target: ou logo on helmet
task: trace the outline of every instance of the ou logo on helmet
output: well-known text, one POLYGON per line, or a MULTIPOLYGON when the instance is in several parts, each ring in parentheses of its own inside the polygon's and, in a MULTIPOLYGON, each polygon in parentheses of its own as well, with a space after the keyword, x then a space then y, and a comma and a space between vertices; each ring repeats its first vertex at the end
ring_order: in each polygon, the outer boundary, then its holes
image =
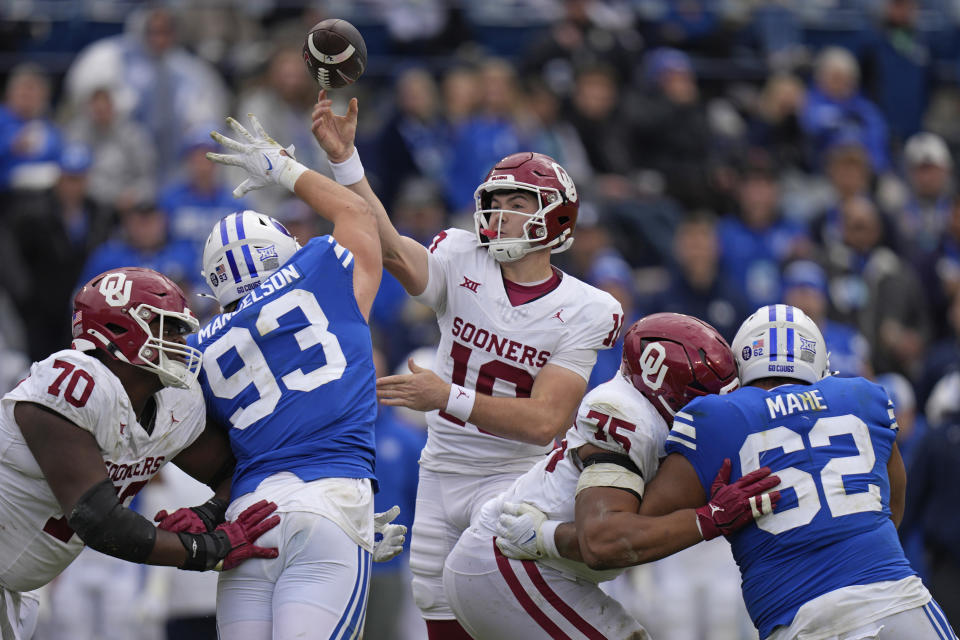
POLYGON ((558 180, 564 188, 568 200, 572 202, 576 202, 578 197, 577 191, 574 182, 563 168, 555 162, 552 165, 558 180))
POLYGON ((127 280, 126 275, 121 272, 117 272, 109 274, 102 279, 99 286, 99 291, 104 297, 107 304, 113 307, 122 307, 128 304, 130 299, 132 288, 132 282, 127 280))
POLYGON ((669 367, 665 364, 666 352, 663 346, 658 342, 650 342, 644 349, 640 357, 639 361, 641 372, 641 377, 650 390, 658 391, 663 383, 669 367))

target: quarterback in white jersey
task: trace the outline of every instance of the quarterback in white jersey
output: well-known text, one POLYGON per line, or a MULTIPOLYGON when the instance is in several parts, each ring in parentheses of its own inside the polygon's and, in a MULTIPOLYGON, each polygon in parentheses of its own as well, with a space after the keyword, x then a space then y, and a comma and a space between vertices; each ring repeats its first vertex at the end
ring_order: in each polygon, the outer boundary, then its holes
POLYGON ((382 403, 428 412, 428 442, 423 454, 411 548, 414 599, 426 620, 429 640, 455 640, 467 637, 447 603, 442 584, 443 561, 480 506, 538 460, 568 425, 584 393, 598 350, 613 347, 622 326, 622 308, 612 297, 559 271, 550 264, 550 254, 571 246, 580 199, 567 172, 549 156, 529 152, 510 155, 497 163, 477 190, 474 233, 450 229, 437 235, 429 249, 398 233, 366 180, 353 143, 358 111, 356 99, 351 99, 346 116, 335 116, 323 95, 314 110, 313 133, 330 158, 335 179, 364 197, 377 214, 384 265, 410 293, 436 310, 442 333, 435 373, 410 362, 411 374, 381 378, 376 385, 382 403))
POLYGON ((215 429, 206 429, 204 403, 196 381, 199 352, 185 345, 183 336, 198 327, 179 287, 162 275, 148 269, 125 268, 98 275, 78 293, 74 303, 74 348, 60 351, 31 366, 30 375, 0 401, 0 530, 0 634, 5 640, 31 637, 36 600, 24 594, 53 580, 86 546, 130 561, 194 568, 211 568, 222 560, 228 568, 248 557, 270 557, 276 553, 250 544, 277 520, 264 520, 271 510, 268 504, 215 532, 193 535, 160 531, 126 506, 163 464, 172 460, 191 474, 227 494, 233 461, 227 440, 215 429))
MULTIPOLYGON (((445 563, 444 578, 445 592, 458 619, 474 638, 648 638, 646 631, 619 603, 601 591, 597 583, 615 578, 622 570, 595 570, 580 561, 564 558, 553 548, 556 524, 575 520, 575 498, 580 489, 596 485, 617 487, 642 498, 645 486, 658 470, 673 413, 695 395, 726 392, 738 386, 734 361, 728 346, 712 327, 692 317, 676 314, 655 314, 635 323, 625 337, 622 371, 587 394, 579 408, 576 421, 554 452, 516 480, 508 490, 485 504, 473 525, 464 533, 445 563), (508 559, 495 544, 498 527, 513 525, 509 515, 501 519, 501 511, 513 509, 518 513, 535 513, 528 506, 540 511, 538 537, 544 541, 537 561, 508 559)), ((522 526, 530 523, 525 519, 517 520, 522 526)))

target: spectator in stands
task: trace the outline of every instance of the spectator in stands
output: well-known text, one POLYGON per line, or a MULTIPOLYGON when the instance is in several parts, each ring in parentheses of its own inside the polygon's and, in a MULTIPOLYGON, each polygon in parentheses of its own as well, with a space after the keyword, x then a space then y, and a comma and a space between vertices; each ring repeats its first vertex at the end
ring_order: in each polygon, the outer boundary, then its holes
POLYGON ((810 167, 808 146, 805 134, 800 124, 799 116, 804 106, 806 98, 806 88, 797 76, 786 73, 776 73, 768 77, 763 87, 757 102, 755 111, 750 118, 748 136, 751 146, 767 149, 771 154, 776 165, 783 170, 808 171, 810 167))
POLYGON ((575 127, 563 115, 563 104, 558 94, 539 78, 533 77, 526 82, 524 119, 521 123, 523 130, 522 136, 529 141, 530 149, 551 156, 565 168, 576 184, 589 185, 592 181, 593 172, 584 143, 575 127))
POLYGON ((780 191, 775 168, 768 154, 760 149, 753 149, 748 154, 741 168, 738 184, 738 210, 735 215, 721 219, 718 226, 721 251, 721 270, 730 276, 746 298, 748 307, 755 308, 779 302, 781 298, 780 267, 789 260, 809 255, 812 248, 806 229, 802 224, 783 218, 781 214, 780 191))
POLYGON ((823 208, 815 214, 811 222, 811 238, 822 247, 840 240, 842 234, 841 211, 847 202, 857 197, 870 197, 871 184, 873 175, 871 161, 866 149, 859 137, 843 135, 829 144, 825 152, 825 172, 829 185, 829 191, 823 208))
POLYGON ((849 51, 840 47, 827 47, 816 58, 814 84, 809 91, 805 107, 801 115, 801 124, 814 145, 815 163, 820 163, 828 146, 840 136, 856 136, 862 141, 868 152, 873 170, 879 174, 890 170, 887 125, 880 110, 859 92, 859 82, 860 70, 857 61, 849 51))
POLYGON ((472 211, 474 207, 473 195, 475 187, 498 160, 506 156, 520 151, 522 146, 515 114, 519 98, 515 74, 512 66, 503 59, 488 59, 480 66, 479 75, 481 91, 477 112, 458 125, 454 125, 452 133, 452 146, 446 179, 447 198, 454 212, 472 211))
POLYGON ((24 281, 15 300, 17 308, 24 321, 30 359, 40 361, 45 355, 67 347, 71 339, 70 313, 75 284, 73 280, 94 248, 106 239, 112 230, 112 216, 89 198, 87 173, 92 163, 91 153, 85 146, 75 143, 65 146, 59 160, 59 176, 54 188, 29 199, 23 199, 16 208, 8 212, 10 223, 8 230, 14 240, 11 252, 3 257, 4 262, 14 263, 8 273, 14 270, 23 274, 24 281))
POLYGON ((229 95, 223 80, 212 66, 179 45, 177 17, 168 7, 155 6, 129 16, 126 33, 97 41, 82 50, 68 71, 65 80, 67 94, 74 105, 84 104, 95 89, 109 86, 115 98, 118 109, 146 127, 156 148, 160 181, 164 182, 172 177, 178 167, 183 136, 194 127, 219 120, 226 111, 229 95))
POLYGON ((595 177, 592 183, 601 196, 611 196, 621 199, 630 196, 624 186, 614 187, 618 183, 622 184, 633 168, 632 150, 629 135, 629 116, 624 110, 615 72, 611 67, 598 65, 579 70, 576 77, 577 87, 570 100, 570 108, 565 117, 575 130, 586 152, 589 165, 595 177))
POLYGON ((904 163, 909 186, 909 194, 903 210, 897 215, 896 225, 898 245, 913 261, 921 260, 936 250, 949 222, 953 201, 952 157, 942 137, 932 133, 922 132, 911 136, 904 147, 904 163))
MULTIPOLYGON (((304 68, 302 49, 300 45, 281 47, 274 51, 261 78, 253 87, 239 96, 237 113, 256 113, 264 128, 274 139, 295 145, 297 160, 306 166, 332 176, 325 155, 303 123, 309 122, 312 108, 317 98, 317 85, 304 68)), ((250 193, 249 198, 253 208, 259 211, 271 211, 288 195, 279 190, 260 189, 250 193)), ((238 183, 247 176, 241 173, 229 174, 231 184, 238 183)), ((211 220, 203 233, 204 239, 215 220, 211 220)))
POLYGON ((608 3, 597 0, 568 0, 561 3, 562 17, 554 21, 542 38, 535 39, 522 57, 520 71, 523 77, 537 76, 558 95, 564 98, 573 97, 580 89, 576 86, 575 77, 577 69, 605 65, 616 69, 618 84, 622 86, 632 78, 642 43, 631 23, 631 16, 622 13, 608 3))
POLYGON ((960 362, 960 295, 954 295, 950 300, 945 314, 948 333, 943 337, 932 343, 926 351, 920 376, 917 381, 916 390, 920 406, 925 406, 935 384, 949 373, 957 369, 960 362))
POLYGON ((405 70, 397 79, 394 93, 395 103, 391 113, 373 141, 375 153, 365 155, 371 159, 370 173, 376 176, 377 190, 388 209, 393 210, 394 202, 403 184, 411 178, 425 177, 439 182, 445 178, 444 171, 450 155, 449 132, 441 112, 437 83, 429 71, 419 66, 405 70))
POLYGON ((728 341, 732 339, 741 321, 746 318, 750 310, 745 304, 742 293, 719 269, 719 242, 714 214, 708 212, 697 211, 687 215, 680 223, 676 230, 673 242, 674 263, 670 264, 670 278, 666 289, 641 299, 639 306, 642 314, 664 311, 688 314, 704 320, 714 326, 728 341))
POLYGON ((167 214, 170 239, 188 241, 194 244, 198 255, 202 254, 203 246, 211 228, 222 218, 233 212, 251 208, 248 200, 233 198, 233 191, 224 178, 221 167, 207 159, 205 153, 220 150, 209 136, 209 131, 215 127, 196 128, 185 137, 181 151, 182 175, 164 187, 159 194, 157 205, 167 214))
POLYGON ((908 469, 906 507, 899 533, 904 540, 918 529, 922 531, 927 559, 928 572, 925 582, 952 626, 956 627, 960 620, 960 556, 956 542, 960 537, 960 515, 955 508, 955 489, 960 480, 960 373, 953 372, 937 384, 926 406, 926 414, 929 424, 926 434, 918 444, 914 457, 917 462, 908 469))
POLYGON ((863 65, 863 83, 865 91, 879 107, 885 118, 894 141, 898 144, 920 131, 933 84, 934 54, 923 32, 917 26, 918 1, 914 0, 884 0, 880 13, 880 20, 876 27, 866 29, 864 34, 866 41, 860 55, 863 65))
POLYGON ((68 125, 66 132, 69 139, 85 143, 93 152, 93 163, 89 172, 89 196, 100 205, 117 211, 128 208, 136 202, 154 198, 157 190, 156 177, 156 157, 152 139, 144 127, 117 112, 111 91, 106 88, 99 88, 92 91, 83 109, 68 125))
POLYGON ((873 347, 872 364, 877 373, 898 372, 911 377, 918 375, 924 351, 931 335, 931 326, 924 288, 912 267, 889 248, 882 245, 883 225, 880 213, 869 199, 861 197, 849 200, 842 209, 842 239, 827 246, 826 254, 833 303, 840 316, 855 323, 873 347))
POLYGON ((689 57, 677 49, 658 49, 649 53, 646 60, 646 75, 651 87, 650 95, 637 106, 633 145, 636 153, 634 160, 638 166, 659 171, 665 182, 667 194, 690 208, 701 207, 711 201, 709 178, 711 155, 711 134, 689 57))
POLYGON ((3 103, 0 107, 0 193, 13 189, 31 191, 49 188, 57 181, 58 163, 62 148, 61 130, 47 117, 50 107, 50 81, 46 72, 37 65, 26 63, 13 69, 7 81, 3 103))
POLYGON ((853 326, 829 318, 830 307, 826 273, 820 265, 811 260, 798 260, 788 264, 783 270, 783 302, 800 309, 817 324, 823 334, 826 344, 830 345, 830 369, 838 375, 849 377, 872 377, 872 371, 870 353, 870 346, 865 337, 853 326))
POLYGON ((121 222, 120 232, 93 252, 83 267, 78 281, 81 285, 96 275, 115 268, 130 266, 149 268, 164 274, 179 285, 189 298, 191 291, 197 289, 198 281, 196 266, 200 259, 193 242, 185 240, 170 240, 167 216, 157 204, 151 201, 138 203, 120 214, 121 222))

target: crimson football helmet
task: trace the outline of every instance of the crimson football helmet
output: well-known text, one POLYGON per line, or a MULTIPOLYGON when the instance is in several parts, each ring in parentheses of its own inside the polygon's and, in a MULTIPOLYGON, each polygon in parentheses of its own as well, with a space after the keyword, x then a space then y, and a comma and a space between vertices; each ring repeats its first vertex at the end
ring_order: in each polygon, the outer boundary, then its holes
POLYGON ((475 192, 475 230, 480 246, 486 246, 490 254, 499 262, 514 262, 530 252, 549 248, 554 253, 565 251, 572 243, 579 205, 579 198, 573 181, 564 169, 550 157, 540 153, 524 152, 505 157, 496 164, 475 192), (539 207, 534 213, 514 212, 528 217, 524 223, 522 237, 501 237, 499 221, 494 229, 490 224, 492 214, 500 210, 492 208, 492 194, 497 191, 513 191, 518 190, 533 192, 539 207))
POLYGON ((197 331, 200 323, 187 306, 184 294, 178 286, 164 275, 150 269, 127 267, 104 272, 91 280, 75 295, 73 321, 73 348, 84 352, 99 348, 115 359, 155 373, 165 386, 187 388, 197 377, 202 353, 195 348, 163 338, 172 324, 180 335, 197 331), (158 318, 160 323, 154 335, 150 323, 158 318))
POLYGON ((728 393, 739 386, 736 363, 728 343, 711 325, 691 316, 674 313, 655 313, 636 321, 625 334, 621 371, 654 406, 670 426, 676 412, 697 396, 728 393))

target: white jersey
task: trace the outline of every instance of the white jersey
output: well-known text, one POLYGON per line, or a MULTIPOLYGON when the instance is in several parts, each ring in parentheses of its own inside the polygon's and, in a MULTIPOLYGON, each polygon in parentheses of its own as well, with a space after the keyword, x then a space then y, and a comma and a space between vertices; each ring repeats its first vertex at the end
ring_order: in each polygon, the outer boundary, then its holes
MULTIPOLYGON (((613 452, 627 455, 637 467, 644 482, 649 482, 658 470, 660 461, 665 455, 664 445, 670 429, 654 406, 619 372, 614 378, 600 385, 587 394, 579 407, 576 424, 569 429, 562 443, 553 453, 517 479, 505 493, 484 505, 476 524, 492 536, 496 533, 500 501, 531 504, 540 510, 551 520, 569 522, 575 520, 575 495, 581 469, 573 450, 588 443, 613 452)), ((624 570, 620 569, 596 571, 579 562, 565 559, 544 559, 541 563, 592 582, 611 580, 624 570)))
MULTIPOLYGON (((500 267, 484 248, 479 248, 473 233, 451 228, 437 235, 428 251, 429 277, 425 291, 417 298, 437 313, 441 336, 434 370, 443 380, 497 397, 529 397, 536 376, 546 363, 570 369, 588 380, 599 350, 612 347, 619 334, 623 319, 621 306, 612 296, 564 273, 558 287, 539 298, 515 307, 509 302, 500 267)), ((471 475, 524 472, 551 448, 496 437, 441 411, 427 412, 428 438, 420 462, 428 470, 471 475)))
POLYGON ((161 467, 196 439, 205 428, 205 411, 201 392, 196 384, 189 389, 165 388, 156 394, 157 410, 153 431, 150 435, 138 423, 129 398, 119 379, 100 361, 80 351, 63 350, 32 366, 28 377, 0 400, 0 530, 0 586, 15 591, 31 590, 46 584, 61 572, 83 549, 83 542, 70 528, 58 502, 27 445, 14 418, 14 406, 21 401, 39 404, 50 409, 93 435, 100 448, 106 469, 122 503, 126 506, 161 467))

